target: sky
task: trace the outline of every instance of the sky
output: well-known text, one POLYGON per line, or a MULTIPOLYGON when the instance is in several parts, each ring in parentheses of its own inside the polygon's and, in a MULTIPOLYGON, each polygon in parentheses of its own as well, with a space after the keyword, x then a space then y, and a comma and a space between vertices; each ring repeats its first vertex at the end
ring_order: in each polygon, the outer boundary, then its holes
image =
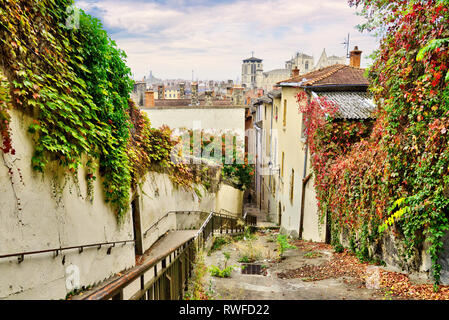
POLYGON ((101 20, 104 27, 110 36, 127 55, 127 64, 131 69, 135 79, 141 79, 151 71, 155 77, 163 79, 192 79, 192 69, 194 80, 236 80, 241 78, 242 60, 253 55, 263 60, 264 71, 283 68, 285 64, 296 52, 302 52, 314 56, 316 64, 324 48, 328 55, 344 56, 346 52, 343 42, 350 33, 350 49, 357 45, 362 52, 362 68, 367 66, 372 62, 367 56, 379 47, 379 41, 370 34, 358 32, 356 25, 364 22, 364 18, 356 15, 357 9, 349 6, 346 0, 259 0, 255 1, 243 0, 156 0, 152 1, 138 0, 76 0, 75 5, 101 20))

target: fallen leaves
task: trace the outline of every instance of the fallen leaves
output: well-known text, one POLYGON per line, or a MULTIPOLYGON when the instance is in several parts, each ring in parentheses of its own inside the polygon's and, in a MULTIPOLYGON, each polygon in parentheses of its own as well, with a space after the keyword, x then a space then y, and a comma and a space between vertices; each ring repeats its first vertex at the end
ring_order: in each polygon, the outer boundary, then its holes
MULTIPOLYGON (((359 287, 364 287, 367 279, 367 268, 374 265, 367 263, 363 263, 359 261, 357 257, 347 250, 341 253, 332 253, 332 258, 328 261, 324 261, 318 265, 307 264, 295 269, 291 269, 277 274, 278 278, 285 279, 299 278, 305 282, 342 278, 345 283, 359 287)), ((412 282, 407 274, 396 272, 388 271, 379 266, 379 290, 385 295, 396 299, 419 300, 449 300, 449 286, 440 285, 438 292, 434 292, 433 283, 416 284, 412 282)), ((332 245, 303 241, 300 240, 293 243, 302 251, 307 252, 323 251, 332 252, 332 245)))

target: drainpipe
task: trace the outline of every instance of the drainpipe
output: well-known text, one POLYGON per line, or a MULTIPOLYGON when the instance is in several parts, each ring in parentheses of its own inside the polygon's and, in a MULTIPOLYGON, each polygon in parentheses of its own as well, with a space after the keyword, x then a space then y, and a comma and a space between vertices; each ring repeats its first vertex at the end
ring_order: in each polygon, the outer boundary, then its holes
MULTIPOLYGON (((273 137, 272 133, 273 121, 273 116, 274 100, 274 96, 270 93, 268 93, 267 96, 270 100, 271 98, 271 108, 270 127, 270 161, 273 165, 272 159, 273 155, 273 137)), ((271 196, 272 182, 272 166, 269 166, 269 175, 270 177, 269 190, 271 196)))
MULTIPOLYGON (((306 175, 307 171, 308 149, 308 144, 306 140, 305 156, 304 159, 303 176, 302 185, 301 202, 300 223, 298 233, 299 238, 302 239, 303 231, 304 214, 304 210, 305 204, 304 205, 305 199, 305 189, 309 180, 310 180, 311 176, 311 174, 310 173, 307 177, 306 175)), ((308 103, 310 103, 311 98, 309 92, 308 95, 308 103)))

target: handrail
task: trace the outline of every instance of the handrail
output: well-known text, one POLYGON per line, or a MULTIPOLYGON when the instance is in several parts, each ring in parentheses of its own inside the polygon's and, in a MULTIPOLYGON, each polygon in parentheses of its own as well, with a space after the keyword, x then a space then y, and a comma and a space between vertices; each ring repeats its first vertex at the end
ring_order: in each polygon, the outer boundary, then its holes
POLYGON ((184 242, 178 246, 174 248, 172 248, 167 252, 159 255, 146 261, 142 264, 130 270, 124 275, 117 279, 111 282, 104 287, 99 290, 92 293, 93 294, 88 295, 83 298, 85 300, 95 300, 108 299, 116 293, 113 291, 123 286, 124 286, 134 280, 171 254, 188 243, 192 241, 192 238, 184 242))
POLYGON ((54 252, 54 257, 58 256, 60 252, 75 249, 79 249, 79 253, 83 252, 84 248, 95 247, 99 249, 103 246, 112 245, 108 250, 109 254, 111 248, 115 247, 116 244, 121 244, 125 245, 127 243, 134 243, 136 240, 124 240, 126 241, 121 241, 107 242, 91 244, 75 246, 55 248, 53 249, 49 249, 34 251, 15 253, 3 255, 0 255, 0 259, 3 258, 7 258, 17 256, 20 264, 24 259, 24 255, 30 255, 50 252, 54 252))
POLYGON ((206 212, 198 210, 193 210, 189 211, 187 210, 183 210, 181 211, 169 211, 160 218, 147 229, 143 234, 144 237, 146 237, 148 232, 156 226, 164 219, 170 214, 173 213, 185 213, 189 212, 200 213, 206 213, 206 212))
POLYGON ((201 226, 200 228, 197 232, 195 236, 196 237, 204 230, 206 226, 213 217, 215 214, 212 210, 209 215, 201 226))
POLYGON ((231 215, 236 217, 240 216, 238 214, 225 209, 221 208, 219 212, 221 213, 222 211, 226 214, 231 215))
POLYGON ((188 277, 184 278, 184 270, 190 274, 195 253, 199 246, 202 246, 208 238, 214 231, 222 228, 223 219, 231 221, 231 232, 236 231, 243 232, 242 227, 238 227, 235 222, 241 218, 211 211, 193 238, 188 239, 179 245, 158 256, 144 262, 128 271, 121 277, 112 281, 98 290, 84 296, 83 299, 88 300, 111 299, 123 299, 123 289, 133 281, 140 277, 141 279, 141 289, 132 295, 132 299, 141 299, 150 298, 150 291, 158 292, 157 298, 161 298, 178 299, 184 287, 184 282, 188 277), (154 266, 154 277, 145 283, 145 273, 154 266), (158 273, 157 264, 162 261, 162 269, 158 273), (176 253, 173 261, 171 254, 176 253), (170 264, 167 264, 168 257, 170 264), (175 268, 175 272, 173 274, 173 268, 175 268), (168 294, 163 290, 168 290, 168 294), (219 221, 215 221, 217 217, 219 221))

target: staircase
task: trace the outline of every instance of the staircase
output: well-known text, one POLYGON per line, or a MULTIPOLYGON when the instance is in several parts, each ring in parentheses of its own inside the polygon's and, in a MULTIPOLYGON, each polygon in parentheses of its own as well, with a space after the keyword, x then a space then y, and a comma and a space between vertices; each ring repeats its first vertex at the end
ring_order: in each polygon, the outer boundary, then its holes
POLYGON ((117 275, 113 278, 97 286, 74 299, 91 300, 173 300, 182 299, 189 279, 192 273, 196 252, 205 245, 206 241, 215 233, 237 234, 244 232, 245 226, 256 226, 254 217, 249 216, 245 219, 220 213, 211 212, 198 230, 178 230, 169 232, 160 239, 137 261, 136 266, 117 275))
POLYGON ((265 210, 260 210, 256 204, 250 203, 245 203, 244 206, 243 212, 249 215, 252 215, 257 217, 257 227, 265 227, 263 228, 272 227, 276 227, 278 226, 274 223, 270 222, 267 220, 268 214, 265 210))

